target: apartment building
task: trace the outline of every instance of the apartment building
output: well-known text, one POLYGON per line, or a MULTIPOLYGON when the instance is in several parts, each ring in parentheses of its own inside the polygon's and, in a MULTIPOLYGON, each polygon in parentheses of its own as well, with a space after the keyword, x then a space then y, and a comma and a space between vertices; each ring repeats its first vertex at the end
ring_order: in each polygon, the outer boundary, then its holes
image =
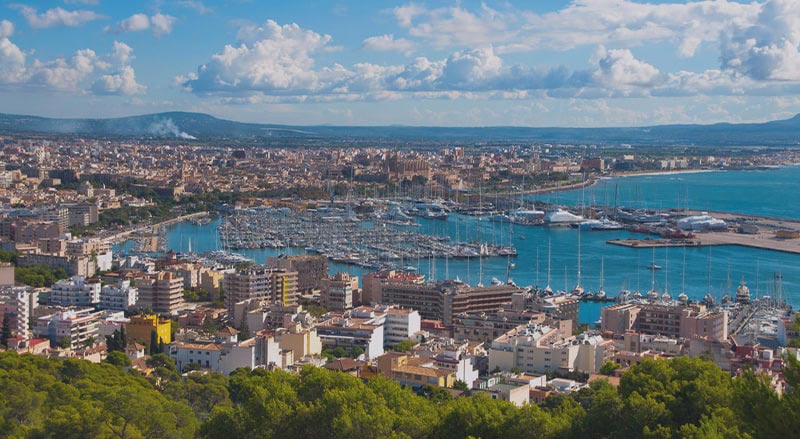
POLYGON ((577 371, 587 373, 596 373, 608 361, 612 359, 615 351, 613 341, 604 339, 596 334, 585 333, 578 336, 565 337, 558 329, 537 324, 522 325, 494 340, 488 351, 490 369, 499 368, 507 371, 518 368, 527 372, 539 374, 555 371, 577 371))
POLYGON ((175 314, 185 307, 183 295, 183 279, 175 274, 168 272, 159 272, 136 281, 139 297, 137 308, 159 314, 175 314))
POLYGON ((255 300, 261 302, 267 302, 289 306, 297 304, 298 288, 297 272, 269 268, 262 266, 255 266, 242 269, 232 273, 225 273, 223 280, 223 286, 225 293, 225 301, 228 312, 229 322, 240 316, 234 316, 236 303, 248 300, 255 300))
POLYGON ((382 296, 382 285, 385 283, 398 283, 415 284, 419 285, 424 283, 425 278, 423 274, 409 273, 393 270, 384 270, 378 272, 365 274, 362 279, 362 304, 366 305, 383 303, 382 296))
POLYGON ((348 273, 344 272, 340 272, 329 278, 325 278, 321 280, 320 304, 327 310, 332 311, 343 311, 351 308, 359 301, 354 299, 358 294, 358 277, 352 276, 348 273))
POLYGON ((102 286, 99 297, 99 309, 116 310, 126 311, 134 309, 138 301, 138 288, 131 286, 131 279, 121 279, 115 284, 102 286))
POLYGON ((2 323, 6 316, 8 317, 8 323, 11 329, 12 336, 28 340, 31 335, 29 327, 33 313, 38 305, 38 294, 32 287, 18 287, 4 286, 0 288, 0 327, 2 327, 2 323))
POLYGON ((50 293, 48 301, 50 305, 67 306, 94 306, 100 303, 101 284, 99 279, 88 279, 82 276, 73 276, 70 278, 57 281, 52 287, 50 293))
POLYGON ((506 304, 510 304, 512 295, 523 290, 511 285, 484 286, 471 287, 460 281, 443 281, 432 284, 420 284, 413 282, 389 282, 381 284, 381 297, 382 303, 417 310, 422 318, 426 319, 439 320, 446 326, 452 326, 454 316, 465 313, 474 312, 496 312, 506 304))
POLYGON ((713 341, 724 341, 728 336, 728 316, 726 311, 710 311, 701 305, 688 305, 678 302, 660 302, 652 303, 644 301, 636 301, 616 305, 602 309, 602 330, 620 334, 630 330, 645 334, 689 339, 697 337, 707 338, 713 341))
POLYGON ((102 312, 95 312, 92 308, 70 309, 39 317, 34 323, 34 336, 49 339, 53 347, 64 343, 71 349, 81 348, 99 339, 99 330, 102 320, 102 312))
POLYGON ((326 256, 322 255, 317 255, 305 254, 303 255, 288 256, 284 255, 268 258, 266 264, 267 268, 296 273, 297 290, 303 294, 309 293, 314 290, 320 290, 322 279, 328 277, 328 260, 326 256))

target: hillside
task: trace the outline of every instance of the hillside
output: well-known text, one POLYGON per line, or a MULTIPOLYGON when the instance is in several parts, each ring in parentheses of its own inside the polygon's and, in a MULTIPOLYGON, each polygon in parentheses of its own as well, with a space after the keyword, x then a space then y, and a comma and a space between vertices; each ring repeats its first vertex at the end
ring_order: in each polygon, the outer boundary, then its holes
POLYGON ((468 127, 376 126, 297 126, 270 124, 245 123, 217 118, 204 113, 167 112, 145 115, 104 119, 60 119, 8 114, 0 114, 0 133, 67 134, 100 137, 134 137, 198 139, 204 141, 227 139, 241 141, 254 141, 272 139, 322 140, 371 139, 406 141, 460 142, 505 141, 516 142, 625 144, 642 145, 697 145, 720 146, 754 145, 777 146, 797 146, 800 141, 800 115, 786 120, 779 120, 762 123, 736 124, 723 123, 708 125, 666 125, 643 127, 578 128, 558 127, 539 128, 529 127, 468 127))

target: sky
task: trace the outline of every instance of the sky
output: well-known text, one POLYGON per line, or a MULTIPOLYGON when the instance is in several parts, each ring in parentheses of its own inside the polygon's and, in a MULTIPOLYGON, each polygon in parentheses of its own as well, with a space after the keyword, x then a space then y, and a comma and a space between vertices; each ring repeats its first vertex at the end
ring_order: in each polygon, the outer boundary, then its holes
POLYGON ((656 125, 674 123, 756 122, 790 117, 800 112, 800 0, 735 1, 731 0, 681 1, 612 0, 446 1, 318 0, 313 2, 269 0, 44 0, 36 1, 0 0, 0 112, 55 117, 113 117, 167 111, 195 111, 240 121, 302 125, 574 126, 579 127, 656 125))

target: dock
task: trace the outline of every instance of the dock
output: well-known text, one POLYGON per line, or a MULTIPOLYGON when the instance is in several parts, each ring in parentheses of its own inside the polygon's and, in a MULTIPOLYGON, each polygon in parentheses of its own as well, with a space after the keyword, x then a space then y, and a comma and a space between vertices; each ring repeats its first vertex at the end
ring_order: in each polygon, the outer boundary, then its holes
POLYGON ((701 241, 697 239, 614 239, 606 241, 607 244, 622 246, 632 248, 653 248, 676 247, 698 247, 702 245, 701 241))

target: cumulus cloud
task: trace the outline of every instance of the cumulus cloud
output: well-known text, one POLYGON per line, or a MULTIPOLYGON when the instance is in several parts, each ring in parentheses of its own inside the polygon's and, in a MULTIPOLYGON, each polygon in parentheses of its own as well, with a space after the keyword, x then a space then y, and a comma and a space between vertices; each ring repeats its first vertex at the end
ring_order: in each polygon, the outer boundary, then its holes
POLYGON ((12 5, 15 9, 19 10, 22 15, 26 20, 30 27, 35 29, 56 27, 61 26, 76 27, 95 20, 102 19, 106 17, 89 10, 75 10, 69 11, 59 7, 52 8, 42 13, 38 13, 37 9, 23 5, 12 5))
POLYGON ((141 13, 132 15, 118 22, 113 26, 108 26, 103 30, 107 33, 118 34, 122 33, 143 31, 152 29, 155 35, 159 36, 171 33, 175 22, 177 18, 159 13, 151 16, 141 13))
POLYGON ((159 13, 151 16, 151 22, 154 32, 157 36, 171 33, 175 22, 176 18, 172 16, 159 13))
POLYGON ((197 12, 198 14, 203 15, 213 12, 212 8, 206 6, 202 1, 198 0, 179 0, 175 2, 175 5, 186 8, 191 9, 197 12))
POLYGON ((494 45, 499 53, 541 50, 567 50, 581 46, 602 44, 613 45, 623 44, 634 45, 657 41, 672 41, 676 43, 678 55, 686 57, 693 56, 702 43, 718 41, 720 32, 733 24, 746 25, 754 21, 760 10, 759 3, 741 3, 725 0, 710 0, 652 4, 626 0, 574 0, 565 7, 555 11, 542 14, 510 8, 498 11, 483 4, 475 11, 462 6, 429 9, 412 3, 392 10, 399 26, 407 29, 410 36, 420 39, 438 48, 455 48, 494 45))
POLYGON ((100 76, 92 85, 92 90, 95 94, 102 95, 131 95, 143 93, 147 88, 136 81, 134 69, 130 66, 125 65, 121 67, 117 73, 100 76))
POLYGON ((375 36, 367 38, 362 42, 362 48, 366 50, 375 51, 379 51, 400 52, 408 54, 412 52, 415 47, 415 43, 405 38, 395 38, 393 34, 387 34, 379 36, 375 36))
POLYGON ((82 93, 86 91, 101 94, 138 94, 145 91, 145 87, 136 82, 134 70, 129 64, 133 57, 131 48, 124 43, 115 42, 111 54, 101 56, 91 49, 79 49, 70 57, 59 57, 51 60, 27 59, 27 55, 6 36, 0 39, 0 87, 29 88, 82 93), (94 84, 86 90, 85 85, 89 83, 94 84))
POLYGON ((200 93, 247 90, 294 94, 303 93, 312 93, 320 88, 323 76, 335 76, 340 75, 341 65, 315 72, 313 54, 322 50, 331 40, 330 36, 302 29, 297 24, 281 25, 269 19, 263 26, 249 26, 241 29, 239 33, 240 43, 236 45, 226 45, 221 53, 213 55, 211 61, 199 67, 196 73, 182 81, 183 86, 200 93))
POLYGON ((0 20, 0 38, 7 38, 13 35, 15 29, 14 25, 11 21, 5 20, 0 20))
POLYGON ((800 81, 800 0, 770 0, 763 5, 756 21, 749 25, 735 25, 726 30, 721 41, 721 53, 722 67, 759 80, 800 81))
POLYGON ((600 82, 608 85, 614 88, 625 88, 631 86, 644 87, 648 87, 656 85, 661 82, 662 76, 660 71, 652 65, 646 62, 636 59, 631 51, 627 49, 622 49, 606 50, 601 48, 601 56, 598 62, 599 69, 595 73, 595 78, 600 82))

